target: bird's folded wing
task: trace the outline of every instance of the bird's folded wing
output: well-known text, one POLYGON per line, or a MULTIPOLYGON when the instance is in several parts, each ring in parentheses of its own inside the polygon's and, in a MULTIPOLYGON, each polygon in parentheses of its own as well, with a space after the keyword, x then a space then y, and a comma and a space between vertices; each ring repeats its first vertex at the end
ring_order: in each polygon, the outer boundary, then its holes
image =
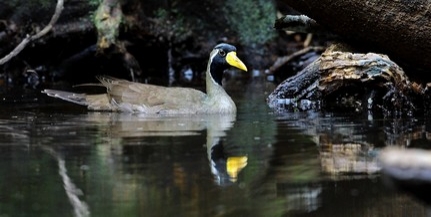
POLYGON ((196 107, 201 105, 207 95, 202 92, 191 88, 169 87, 165 87, 145 84, 135 83, 126 81, 122 81, 115 84, 111 84, 110 88, 108 88, 108 95, 118 103, 127 103, 139 105, 144 105, 149 107, 158 106, 164 106, 169 109, 182 108, 192 106, 196 107))

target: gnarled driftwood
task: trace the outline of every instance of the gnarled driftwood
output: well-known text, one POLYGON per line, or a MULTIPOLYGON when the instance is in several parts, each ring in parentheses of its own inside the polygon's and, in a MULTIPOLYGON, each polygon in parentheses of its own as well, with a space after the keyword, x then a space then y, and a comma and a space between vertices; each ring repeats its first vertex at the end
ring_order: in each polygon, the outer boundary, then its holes
POLYGON ((298 110, 321 109, 336 107, 343 108, 350 108, 357 111, 378 109, 379 108, 389 113, 396 112, 396 114, 410 114, 419 108, 422 108, 422 97, 429 90, 414 82, 410 82, 402 69, 385 55, 370 53, 362 54, 347 52, 337 51, 335 45, 330 47, 323 53, 321 57, 312 63, 296 75, 289 78, 283 82, 268 96, 267 101, 270 107, 279 111, 300 109, 298 110))

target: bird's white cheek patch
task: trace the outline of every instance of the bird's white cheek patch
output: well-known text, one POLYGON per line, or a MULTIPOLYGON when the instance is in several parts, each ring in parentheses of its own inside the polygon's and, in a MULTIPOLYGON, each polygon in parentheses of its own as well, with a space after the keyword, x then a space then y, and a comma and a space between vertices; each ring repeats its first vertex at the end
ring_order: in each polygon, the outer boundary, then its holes
MULTIPOLYGON (((214 57, 218 54, 218 50, 213 51, 210 55, 210 59, 208 65, 209 66, 211 65, 214 57)), ((212 82, 218 85, 217 82, 216 82, 211 74, 212 73, 208 73, 211 78, 212 82)), ((209 68, 208 70, 210 70, 209 68)))

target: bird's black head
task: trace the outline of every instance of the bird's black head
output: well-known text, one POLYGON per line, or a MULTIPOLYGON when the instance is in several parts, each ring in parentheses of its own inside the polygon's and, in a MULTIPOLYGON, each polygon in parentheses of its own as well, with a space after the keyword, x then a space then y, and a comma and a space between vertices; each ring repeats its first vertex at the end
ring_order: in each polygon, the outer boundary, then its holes
POLYGON ((210 74, 213 80, 220 85, 222 85, 223 74, 225 70, 232 66, 242 70, 247 71, 245 64, 236 56, 236 47, 225 43, 221 43, 216 46, 213 50, 210 55, 210 74))

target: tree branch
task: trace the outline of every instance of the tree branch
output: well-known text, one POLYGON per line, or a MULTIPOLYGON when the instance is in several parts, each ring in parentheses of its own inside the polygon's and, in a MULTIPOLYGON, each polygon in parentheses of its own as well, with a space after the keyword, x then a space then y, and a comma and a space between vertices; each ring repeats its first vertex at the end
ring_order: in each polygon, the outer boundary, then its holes
POLYGON ((276 20, 274 26, 275 29, 281 29, 296 32, 303 33, 334 34, 325 29, 324 27, 320 25, 314 20, 304 15, 287 15, 283 17, 276 20))
POLYGON ((2 65, 10 60, 21 52, 27 45, 29 43, 32 41, 36 40, 48 33, 53 27, 59 18, 61 13, 63 9, 64 0, 58 0, 57 3, 56 7, 55 12, 50 21, 42 30, 32 36, 28 35, 23 39, 21 43, 16 46, 14 50, 13 50, 7 55, 1 59, 0 60, 0 65, 2 65))

